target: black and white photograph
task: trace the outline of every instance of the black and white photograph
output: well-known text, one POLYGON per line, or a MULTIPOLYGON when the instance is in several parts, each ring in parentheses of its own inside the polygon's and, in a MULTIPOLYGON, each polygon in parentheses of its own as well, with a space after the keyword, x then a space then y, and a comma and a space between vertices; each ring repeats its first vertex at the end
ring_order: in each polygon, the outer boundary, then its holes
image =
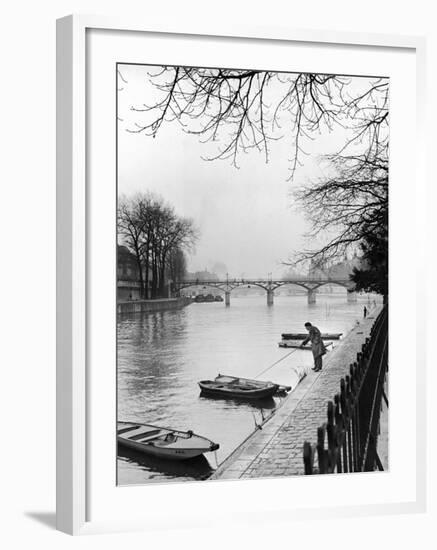
POLYGON ((433 291, 437 193, 433 162, 437 117, 433 104, 437 82, 437 38, 433 3, 419 0, 406 10, 393 0, 353 5, 345 0, 303 2, 226 0, 207 6, 197 0, 156 2, 100 0, 48 2, 17 1, 3 8, 2 229, 3 237, 2 402, 7 430, 2 454, 2 540, 4 549, 93 549, 101 542, 107 550, 128 547, 187 550, 339 549, 343 544, 361 550, 432 548, 437 520, 437 484, 433 482, 437 443, 433 336, 437 331, 437 293, 433 291))
POLYGON ((267 478, 332 473, 339 474, 389 470, 388 286, 389 158, 389 78, 383 75, 353 75, 271 71, 266 69, 151 65, 123 62, 116 65, 117 137, 117 243, 117 485, 267 478))

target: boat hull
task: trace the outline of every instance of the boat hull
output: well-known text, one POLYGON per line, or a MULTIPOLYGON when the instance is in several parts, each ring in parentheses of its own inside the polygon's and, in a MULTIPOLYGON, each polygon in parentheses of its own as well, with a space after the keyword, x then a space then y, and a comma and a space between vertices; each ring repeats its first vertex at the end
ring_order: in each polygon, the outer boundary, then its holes
MULTIPOLYGON (((281 336, 282 340, 304 340, 308 337, 308 333, 282 333, 281 336)), ((323 340, 338 340, 342 337, 342 333, 322 333, 321 336, 323 340)))
POLYGON ((254 385, 260 387, 265 387, 268 385, 277 385, 276 395, 283 395, 291 391, 292 387, 290 386, 277 384, 270 381, 263 381, 255 379, 242 378, 224 374, 219 374, 214 380, 214 382, 230 382, 237 381, 241 383, 246 384, 254 385))
POLYGON ((118 443, 126 447, 127 448, 135 450, 147 455, 164 459, 175 460, 185 460, 197 457, 210 450, 211 449, 198 450, 200 449, 180 449, 176 450, 158 449, 152 446, 146 446, 129 440, 118 438, 118 443))
POLYGON ((215 383, 212 381, 201 381, 199 384, 202 394, 218 396, 226 398, 232 398, 252 400, 271 398, 277 393, 279 386, 275 384, 272 384, 266 387, 251 389, 242 389, 225 387, 219 383, 215 383))
MULTIPOLYGON (((312 349, 311 344, 306 344, 305 346, 301 347, 302 341, 298 340, 282 340, 282 341, 278 343, 279 347, 288 348, 300 348, 306 350, 310 350, 312 349)), ((333 342, 324 340, 324 344, 326 347, 329 346, 333 345, 333 342)))

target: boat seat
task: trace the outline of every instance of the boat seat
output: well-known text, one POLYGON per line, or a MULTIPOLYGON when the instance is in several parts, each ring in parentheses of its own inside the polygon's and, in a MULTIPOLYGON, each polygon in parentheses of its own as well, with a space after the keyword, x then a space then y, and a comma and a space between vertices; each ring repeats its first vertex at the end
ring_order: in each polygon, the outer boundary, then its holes
POLYGON ((155 429, 157 430, 142 431, 139 433, 128 438, 130 439, 130 440, 142 442, 146 439, 154 438, 159 434, 161 433, 161 430, 155 429))
POLYGON ((117 430, 117 434, 120 435, 125 433, 129 431, 133 431, 138 429, 142 426, 136 425, 131 425, 131 426, 120 429, 117 430))

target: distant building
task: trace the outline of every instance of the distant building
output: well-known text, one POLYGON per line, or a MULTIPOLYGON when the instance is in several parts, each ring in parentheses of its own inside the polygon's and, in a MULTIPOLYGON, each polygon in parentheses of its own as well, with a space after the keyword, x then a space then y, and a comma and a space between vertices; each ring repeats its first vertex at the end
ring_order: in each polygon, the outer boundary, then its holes
POLYGON ((134 281, 138 282, 139 278, 139 271, 137 262, 134 254, 131 253, 126 246, 122 245, 118 245, 117 250, 117 279, 127 281, 134 281))
POLYGON ((310 265, 308 269, 308 277, 314 279, 325 279, 329 278, 328 269, 324 266, 322 266, 318 263, 313 260, 311 260, 310 265))
MULTIPOLYGON (((195 283, 197 281, 206 282, 210 281, 213 282, 219 280, 218 274, 210 272, 206 269, 202 271, 191 272, 187 272, 187 273, 184 279, 187 281, 195 283)), ((193 283, 193 286, 188 288, 181 291, 181 296, 194 296, 204 294, 211 294, 214 296, 223 294, 220 290, 200 284, 196 287, 193 283)))
MULTIPOLYGON (((350 276, 353 272, 353 268, 360 266, 361 262, 356 253, 351 259, 345 258, 341 261, 334 264, 319 266, 321 265, 311 262, 308 272, 308 277, 315 279, 326 279, 349 280, 350 276)), ((315 291, 318 292, 343 292, 343 289, 337 285, 326 284, 315 291)))
POLYGON ((352 259, 344 258, 343 261, 332 264, 319 265, 312 261, 308 271, 308 277, 316 279, 349 279, 349 277, 352 273, 354 267, 358 267, 361 263, 357 255, 354 255, 352 259))
POLYGON ((186 282, 187 281, 197 281, 195 280, 204 281, 216 281, 220 280, 216 273, 212 273, 205 269, 205 270, 201 271, 197 271, 192 273, 188 272, 185 277, 186 282))
POLYGON ((354 268, 360 266, 361 261, 356 254, 350 259, 346 258, 341 262, 339 262, 329 267, 328 273, 331 278, 348 279, 352 273, 354 268))
MULTIPOLYGON (((141 294, 139 270, 138 264, 135 255, 129 251, 127 247, 123 245, 117 245, 117 300, 137 300, 141 298, 141 294)), ((152 273, 149 269, 149 288, 150 290, 152 279, 152 273)), ((143 280, 145 280, 145 269, 143 272, 143 280)))

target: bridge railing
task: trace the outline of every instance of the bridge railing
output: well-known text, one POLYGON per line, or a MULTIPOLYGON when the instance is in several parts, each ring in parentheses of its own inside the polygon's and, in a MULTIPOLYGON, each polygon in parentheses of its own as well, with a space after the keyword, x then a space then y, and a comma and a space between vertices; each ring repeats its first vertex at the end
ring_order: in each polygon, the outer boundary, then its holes
POLYGON ((382 398, 388 403, 384 390, 385 379, 388 371, 388 314, 386 306, 373 325, 370 336, 362 347, 362 351, 358 353, 356 362, 350 365, 350 374, 340 380, 340 390, 327 405, 327 422, 317 429, 317 443, 314 445, 306 441, 303 448, 303 459, 306 474, 315 474, 371 471, 383 468, 377 452, 377 442, 382 398), (317 464, 314 463, 317 453, 317 464))
POLYGON ((327 283, 335 283, 345 285, 352 285, 351 280, 347 278, 335 277, 319 277, 304 276, 300 277, 296 277, 283 279, 255 278, 233 278, 209 280, 204 280, 198 279, 179 281, 173 281, 172 285, 176 287, 184 286, 207 285, 213 285, 222 284, 220 285, 232 284, 245 285, 257 283, 272 284, 297 283, 316 283, 320 282, 327 283))

